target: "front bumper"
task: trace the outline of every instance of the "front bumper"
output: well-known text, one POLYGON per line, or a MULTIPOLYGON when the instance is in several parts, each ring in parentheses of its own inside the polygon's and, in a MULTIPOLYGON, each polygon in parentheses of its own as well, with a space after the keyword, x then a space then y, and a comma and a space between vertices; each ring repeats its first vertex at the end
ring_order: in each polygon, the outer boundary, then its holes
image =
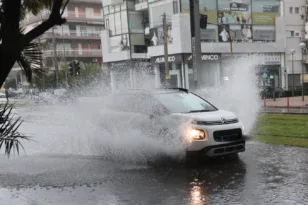
POLYGON ((245 140, 240 140, 242 141, 238 141, 230 143, 219 144, 215 145, 207 146, 200 150, 194 151, 187 151, 186 153, 187 157, 200 157, 204 156, 211 157, 227 155, 233 154, 246 151, 245 150, 245 146, 246 144, 245 140))

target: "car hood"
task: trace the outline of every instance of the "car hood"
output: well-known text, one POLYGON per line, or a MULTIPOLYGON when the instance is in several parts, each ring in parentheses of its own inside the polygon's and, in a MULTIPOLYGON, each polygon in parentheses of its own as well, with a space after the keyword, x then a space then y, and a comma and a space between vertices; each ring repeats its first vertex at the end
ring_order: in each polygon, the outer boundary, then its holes
POLYGON ((172 116, 180 117, 183 118, 191 120, 202 121, 206 121, 210 122, 219 121, 223 118, 226 120, 233 120, 237 118, 237 116, 233 113, 228 111, 222 110, 216 110, 218 111, 208 112, 189 113, 173 113, 172 116))

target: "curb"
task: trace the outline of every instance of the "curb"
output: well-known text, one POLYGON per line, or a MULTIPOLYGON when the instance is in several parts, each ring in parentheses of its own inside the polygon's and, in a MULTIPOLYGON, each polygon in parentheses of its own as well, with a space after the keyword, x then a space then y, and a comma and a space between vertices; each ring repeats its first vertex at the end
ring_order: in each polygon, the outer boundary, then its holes
POLYGON ((308 112, 286 112, 272 111, 261 111, 258 113, 262 113, 275 114, 285 114, 288 115, 286 114, 293 115, 308 115, 308 112))
POLYGON ((293 107, 289 106, 291 107, 279 106, 267 106, 264 108, 263 106, 262 109, 271 108, 276 108, 291 109, 308 109, 308 106, 302 106, 304 107, 297 106, 293 107))

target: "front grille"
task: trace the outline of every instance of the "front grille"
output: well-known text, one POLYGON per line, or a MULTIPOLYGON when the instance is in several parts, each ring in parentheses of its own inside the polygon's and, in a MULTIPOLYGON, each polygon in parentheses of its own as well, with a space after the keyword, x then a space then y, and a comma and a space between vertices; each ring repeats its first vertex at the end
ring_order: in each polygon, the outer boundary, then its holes
POLYGON ((223 121, 202 121, 196 120, 192 122, 193 124, 200 125, 219 125, 230 124, 237 123, 240 121, 237 119, 231 119, 227 120, 227 119, 223 121))
POLYGON ((216 142, 230 142, 238 140, 242 138, 242 130, 240 129, 233 129, 231 130, 226 130, 218 131, 214 131, 213 135, 216 142))

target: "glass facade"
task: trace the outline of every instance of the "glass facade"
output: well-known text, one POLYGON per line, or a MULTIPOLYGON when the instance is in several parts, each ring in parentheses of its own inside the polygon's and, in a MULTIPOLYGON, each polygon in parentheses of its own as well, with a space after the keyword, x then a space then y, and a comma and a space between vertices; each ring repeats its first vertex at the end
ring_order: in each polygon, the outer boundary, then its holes
MULTIPOLYGON (((280 5, 279 1, 273 0, 243 0, 239 3, 228 0, 199 0, 200 14, 208 14, 208 22, 213 24, 208 24, 208 28, 205 30, 201 30, 201 41, 206 42, 229 42, 229 37, 230 35, 233 42, 270 42, 275 41, 276 32, 275 31, 275 18, 280 15, 280 5)), ((189 4, 189 0, 181 0, 181 13, 190 13, 189 4)))
POLYGON ((127 33, 128 33, 128 29, 127 12, 127 8, 126 1, 118 2, 117 3, 119 4, 114 5, 113 3, 112 5, 110 0, 103 0, 103 10, 105 22, 105 27, 110 30, 111 37, 112 36, 121 35, 127 33))
POLYGON ((145 16, 149 15, 145 12, 135 11, 135 0, 103 0, 103 10, 105 22, 105 27, 110 30, 110 36, 111 52, 119 52, 125 50, 129 50, 133 53, 142 53, 146 52, 145 45, 144 31, 144 27, 146 20, 145 16))

